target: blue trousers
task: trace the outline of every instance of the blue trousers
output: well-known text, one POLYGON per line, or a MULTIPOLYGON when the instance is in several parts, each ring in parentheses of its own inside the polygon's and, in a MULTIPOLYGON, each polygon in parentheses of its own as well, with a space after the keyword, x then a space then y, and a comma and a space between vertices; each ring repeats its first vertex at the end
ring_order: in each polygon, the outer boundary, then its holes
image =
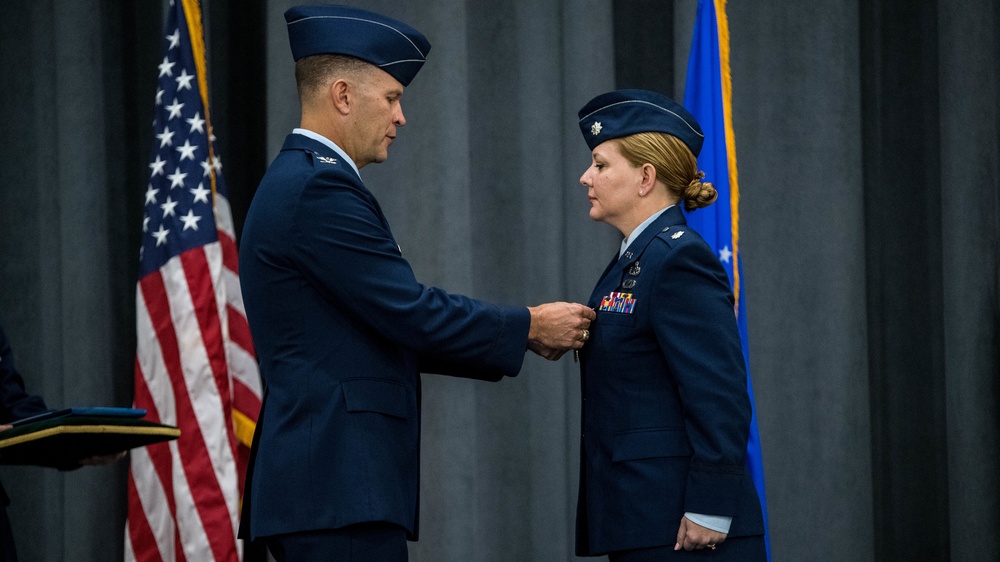
POLYGON ((398 525, 380 522, 358 524, 338 529, 310 531, 262 537, 268 549, 278 562, 407 562, 408 558, 405 530, 398 525))

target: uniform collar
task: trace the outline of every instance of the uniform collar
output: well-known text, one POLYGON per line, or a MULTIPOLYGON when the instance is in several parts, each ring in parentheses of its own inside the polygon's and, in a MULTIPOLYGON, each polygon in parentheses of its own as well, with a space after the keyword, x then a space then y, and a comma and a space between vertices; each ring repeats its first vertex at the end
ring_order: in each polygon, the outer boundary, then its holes
MULTIPOLYGON (((629 245, 627 250, 616 261, 612 262, 601 277, 602 281, 610 276, 620 277, 620 272, 639 259, 646 247, 658 234, 671 227, 679 225, 686 225, 686 220, 683 213, 679 207, 675 205, 666 209, 643 229, 629 245)), ((599 282, 598 286, 603 285, 599 282)))
POLYGON ((331 149, 347 162, 348 162, 360 179, 360 173, 358 168, 352 159, 337 145, 332 141, 320 134, 310 130, 302 128, 295 128, 292 132, 293 135, 300 135, 316 141, 331 149))
POLYGON ((619 257, 624 254, 624 253, 636 238, 653 222, 668 209, 677 205, 671 205, 653 214, 632 231, 623 241, 619 253, 619 257))

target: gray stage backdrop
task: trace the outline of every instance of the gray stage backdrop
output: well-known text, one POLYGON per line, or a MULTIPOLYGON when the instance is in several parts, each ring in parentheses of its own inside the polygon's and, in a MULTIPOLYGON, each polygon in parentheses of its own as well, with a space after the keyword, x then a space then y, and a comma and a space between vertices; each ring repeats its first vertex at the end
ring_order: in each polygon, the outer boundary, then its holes
MULTIPOLYGON (((863 158, 861 8, 855 0, 821 0, 802 5, 766 0, 730 3, 734 104, 741 191, 741 234, 749 317, 752 368, 765 461, 774 560, 868 561, 923 558, 893 555, 876 510, 886 477, 873 467, 873 413, 881 408, 871 397, 868 248, 863 158)), ((424 283, 509 304, 584 299, 620 240, 610 228, 587 219, 588 205, 577 179, 590 161, 574 117, 583 102, 615 86, 611 0, 456 0, 412 1, 374 0, 353 3, 393 15, 424 31, 434 45, 428 62, 403 99, 407 120, 387 163, 362 170, 366 182, 380 198, 404 254, 424 283)), ((0 313, 30 390, 44 395, 50 405, 130 404, 137 247, 122 247, 140 226, 138 199, 120 160, 125 153, 146 162, 149 124, 124 122, 121 106, 130 87, 152 90, 153 75, 135 75, 135 58, 120 52, 124 34, 159 33, 158 22, 126 22, 135 28, 122 31, 121 5, 110 0, 22 1, 0 7, 0 313)), ((940 155, 940 273, 940 326, 946 427, 941 442, 912 444, 946 453, 945 502, 934 506, 947 526, 946 556, 953 560, 1000 560, 1000 427, 998 342, 1000 142, 1000 17, 994 0, 940 3, 938 10, 940 155)), ((529 355, 519 377, 494 384, 425 376, 423 398, 421 540, 409 548, 415 562, 573 561, 579 422, 578 373, 569 356, 554 364, 529 355)), ((121 560, 126 465, 63 472, 27 467, 0 467, 22 561, 121 560)), ((294 2, 269 0, 266 9, 267 114, 259 116, 271 159, 297 118, 292 69, 281 13, 294 2)), ((674 1, 675 91, 682 92, 695 0, 674 1)))

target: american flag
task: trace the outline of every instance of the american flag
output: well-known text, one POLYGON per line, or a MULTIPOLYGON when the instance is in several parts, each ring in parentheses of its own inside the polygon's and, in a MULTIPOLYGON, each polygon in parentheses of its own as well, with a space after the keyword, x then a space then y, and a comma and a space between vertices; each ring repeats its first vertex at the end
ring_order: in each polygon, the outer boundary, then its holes
POLYGON ((125 561, 240 561, 242 554, 236 535, 241 494, 249 448, 261 401, 261 382, 240 292, 234 229, 221 172, 222 166, 209 122, 204 42, 198 0, 170 2, 155 102, 154 139, 149 166, 149 180, 145 190, 140 273, 137 288, 137 354, 135 366, 135 407, 147 409, 147 419, 180 427, 180 439, 133 450, 128 485, 128 519, 125 534, 125 561))

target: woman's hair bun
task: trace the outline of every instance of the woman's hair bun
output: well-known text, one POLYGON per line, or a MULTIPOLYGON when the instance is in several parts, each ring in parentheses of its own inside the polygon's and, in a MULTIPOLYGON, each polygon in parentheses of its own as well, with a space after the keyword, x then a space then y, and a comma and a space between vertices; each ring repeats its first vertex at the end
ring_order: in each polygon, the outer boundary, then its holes
POLYGON ((691 211, 700 208, 706 207, 714 202, 718 198, 718 193, 712 184, 707 182, 702 181, 705 175, 703 171, 698 171, 686 188, 682 196, 686 210, 691 211))

